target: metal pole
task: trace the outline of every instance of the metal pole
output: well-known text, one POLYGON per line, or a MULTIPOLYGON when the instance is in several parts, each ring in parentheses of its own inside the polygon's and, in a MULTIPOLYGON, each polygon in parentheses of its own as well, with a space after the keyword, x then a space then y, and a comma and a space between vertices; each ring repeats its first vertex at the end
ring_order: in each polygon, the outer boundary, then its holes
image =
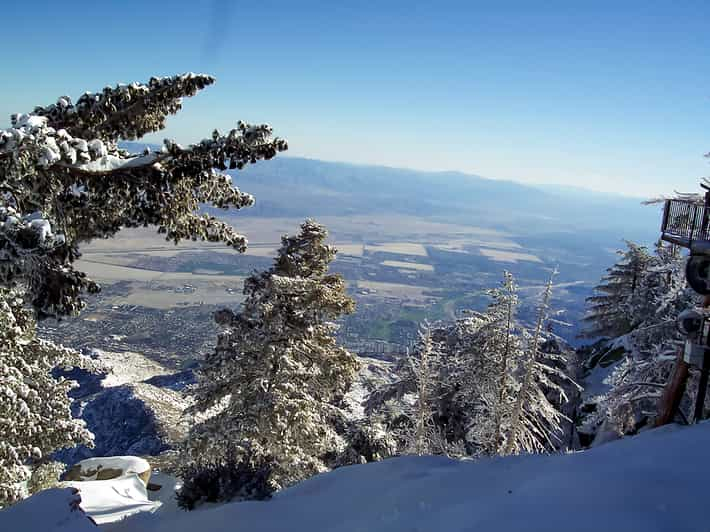
POLYGON ((689 365, 683 360, 683 350, 681 347, 678 351, 675 366, 666 386, 658 405, 658 413, 655 422, 656 427, 662 426, 673 422, 675 416, 679 409, 685 391, 689 373, 689 365))
MULTIPOLYGON (((706 396, 710 371, 710 358, 706 349, 704 353, 696 400, 694 415, 694 423, 699 423, 703 418, 705 398, 706 396)), ((710 191, 706 191, 704 199, 703 226, 703 231, 707 224, 708 210, 710 207, 710 191)), ((705 331, 706 335, 706 346, 710 347, 710 336, 706 327, 705 331)), ((705 297, 704 306, 708 306, 708 297, 705 297)))
POLYGON ((664 209, 662 219, 661 230, 662 234, 666 232, 669 218, 670 210, 670 200, 666 200, 664 204, 664 209))
POLYGON ((697 396, 696 401, 694 417, 694 422, 698 423, 702 420, 705 400, 709 377, 710 371, 710 357, 708 357, 706 352, 701 371, 697 396))
MULTIPOLYGON (((702 420, 704 411, 704 406, 710 372, 710 355, 709 357, 707 349, 704 353, 698 388, 694 414, 694 423, 698 423, 702 420)), ((706 345, 710 346, 710 335, 706 335, 706 345)))

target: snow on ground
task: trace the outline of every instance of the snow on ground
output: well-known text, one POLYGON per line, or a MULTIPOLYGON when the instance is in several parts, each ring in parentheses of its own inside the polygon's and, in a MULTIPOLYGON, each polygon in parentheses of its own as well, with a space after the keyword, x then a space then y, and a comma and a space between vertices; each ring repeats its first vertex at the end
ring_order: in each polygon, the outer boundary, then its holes
POLYGON ((156 491, 148 491, 148 497, 150 500, 160 504, 157 511, 166 515, 170 514, 183 513, 177 506, 176 492, 181 485, 180 481, 173 476, 169 474, 157 471, 151 475, 151 483, 160 486, 160 489, 156 491))
MULTIPOLYGON (((704 490, 710 477, 710 423, 691 427, 665 427, 582 452, 563 455, 539 455, 459 462, 442 457, 403 457, 370 464, 345 467, 316 477, 277 494, 271 501, 234 503, 187 513, 171 508, 128 518, 122 522, 106 525, 101 529, 111 532, 268 532, 353 532, 358 531, 425 532, 598 531, 646 532, 710 530, 710 512, 704 502, 704 490)), ((2 516, 0 512, 0 529, 4 530, 2 516)))
POLYGON ((79 498, 71 488, 56 488, 43 491, 0 512, 0 531, 5 532, 96 532, 97 528, 77 505, 79 498))

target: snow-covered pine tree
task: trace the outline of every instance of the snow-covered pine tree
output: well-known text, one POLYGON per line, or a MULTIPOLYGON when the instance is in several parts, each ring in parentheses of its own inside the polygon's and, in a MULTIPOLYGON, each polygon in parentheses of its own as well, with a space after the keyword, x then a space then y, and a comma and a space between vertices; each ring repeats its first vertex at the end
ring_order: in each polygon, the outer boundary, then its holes
POLYGON ((495 454, 499 454, 503 444, 504 422, 507 417, 510 403, 511 393, 514 387, 511 369, 516 366, 522 350, 520 346, 520 337, 515 334, 516 313, 519 300, 517 294, 517 287, 513 275, 506 271, 501 287, 491 293, 494 302, 489 308, 488 314, 492 319, 492 323, 496 324, 500 331, 498 335, 499 341, 498 350, 500 354, 498 363, 496 399, 494 404, 495 438, 490 449, 495 454))
POLYGON ((558 367, 560 362, 566 362, 563 354, 542 349, 545 339, 545 328, 550 318, 550 302, 555 271, 546 284, 538 310, 536 324, 533 331, 523 330, 524 338, 527 347, 520 371, 520 378, 511 415, 503 454, 516 454, 526 452, 542 452, 556 448, 555 440, 563 434, 562 423, 566 418, 559 409, 558 404, 568 401, 567 393, 562 385, 563 381, 572 382, 568 375, 558 367), (550 395, 557 396, 554 402, 550 400, 550 395))
POLYGON ((20 483, 29 479, 30 471, 27 466, 30 461, 38 462, 55 450, 80 443, 91 445, 93 438, 86 428, 83 421, 72 419, 70 408, 71 399, 66 394, 74 385, 73 381, 52 378, 52 370, 56 367, 83 367, 90 370, 91 361, 77 352, 37 338, 35 334, 35 324, 32 312, 23 306, 22 293, 0 287, 0 507, 13 503, 25 494, 20 483))
POLYGON ((409 365, 414 383, 414 398, 409 410, 411 424, 405 434, 405 452, 418 455, 439 454, 446 451, 446 446, 444 437, 436 425, 435 418, 439 403, 439 395, 443 387, 440 381, 441 375, 442 354, 438 346, 432 339, 430 325, 425 322, 420 329, 418 347, 416 357, 407 353, 406 360, 409 365))
POLYGON ((587 298, 588 310, 584 320, 587 325, 585 336, 590 337, 613 337, 625 334, 633 329, 649 310, 648 305, 643 306, 648 300, 641 286, 642 280, 653 262, 653 257, 644 246, 626 240, 627 249, 617 252, 621 257, 619 261, 607 270, 607 275, 603 277, 601 282, 595 289, 595 294, 587 298))
POLYGON ((579 387, 570 377, 567 357, 571 350, 559 347, 564 343, 546 327, 554 320, 548 307, 552 289, 552 278, 544 288, 535 329, 530 332, 516 317, 519 301, 514 277, 507 271, 500 286, 487 292, 492 300, 484 312, 471 311, 451 324, 439 324, 430 332, 431 349, 425 349, 427 341, 420 341, 412 357, 416 366, 405 359, 395 369, 399 380, 372 393, 366 403, 366 412, 372 416, 385 419, 389 430, 410 436, 404 439, 401 452, 408 452, 407 442, 433 442, 426 451, 453 454, 452 448, 470 456, 486 456, 525 452, 544 452, 560 448, 563 421, 569 421, 562 411, 570 391, 579 392, 579 387), (425 395, 432 406, 422 411, 418 398, 425 395), (425 374, 427 386, 423 388, 420 376, 425 374), (410 435, 429 434, 428 440, 410 435), (422 357, 421 353, 435 353, 436 357, 422 357))
POLYGON ((486 291, 491 301, 484 313, 469 312, 469 316, 458 321, 460 344, 458 359, 462 369, 457 400, 465 411, 469 412, 466 438, 473 455, 499 455, 503 449, 516 392, 519 387, 517 375, 525 350, 516 316, 519 302, 516 283, 512 274, 506 271, 500 286, 486 291))
POLYGON ((244 291, 246 299, 240 312, 220 311, 214 318, 226 328, 219 336, 216 349, 203 363, 194 392, 195 403, 191 411, 203 417, 191 428, 184 450, 184 462, 208 465, 224 461, 228 457, 267 456, 274 463, 271 479, 275 487, 283 487, 325 470, 327 458, 343 448, 343 444, 333 425, 333 419, 339 417, 338 406, 354 379, 359 365, 356 358, 336 342, 334 319, 354 310, 354 302, 346 293, 345 283, 341 277, 327 272, 337 250, 325 244, 327 232, 323 226, 311 220, 302 223, 299 235, 283 238, 274 266, 266 271, 254 274, 245 280, 244 291))
POLYGON ((234 188, 230 178, 219 171, 270 158, 288 147, 282 139, 272 138, 270 126, 239 123, 237 127, 224 135, 215 130, 210 138, 185 148, 167 139, 161 151, 132 154, 118 147, 119 140, 132 140, 164 128, 166 117, 182 109, 182 99, 213 83, 215 78, 198 73, 165 78, 153 78, 147 83, 107 87, 97 94, 84 93, 74 105, 69 97, 60 97, 56 104, 36 108, 29 114, 12 115, 10 129, 0 130, 0 284, 23 283, 31 303, 41 315, 73 314, 81 308, 80 292, 97 288, 83 273, 73 269, 72 264, 79 256, 79 245, 92 239, 110 237, 123 227, 154 226, 170 240, 199 239, 222 242, 242 252, 248 241, 224 222, 199 212, 201 204, 237 209, 253 204, 253 197, 234 188))
MULTIPOLYGON (((659 242, 637 279, 636 295, 626 299, 625 308, 631 318, 625 321, 631 324, 631 329, 619 328, 614 335, 598 345, 588 363, 591 371, 596 361, 604 358, 605 354, 618 351, 622 356, 606 382, 611 387, 606 394, 589 399, 596 409, 584 422, 592 429, 604 423, 604 430, 618 434, 631 433, 651 424, 656 413, 657 403, 672 370, 678 349, 682 344, 683 338, 677 330, 676 319, 681 311, 699 305, 699 298, 687 285, 684 272, 685 258, 676 247, 659 242)), ((688 412, 697 388, 697 376, 691 375, 681 407, 688 412)))
POLYGON ((396 437, 398 454, 467 454, 462 450, 467 417, 456 397, 459 375, 457 355, 460 341, 458 323, 452 324, 439 323, 434 325, 424 322, 420 327, 418 340, 412 351, 403 356, 397 361, 393 370, 397 377, 395 381, 373 391, 364 403, 366 415, 374 422, 384 424, 387 431, 396 437))
POLYGON ((0 292, 3 340, 0 363, 3 399, 3 437, 0 464, 0 480, 7 500, 17 495, 9 486, 24 477, 20 465, 27 457, 88 441, 88 433, 70 417, 66 393, 68 383, 53 380, 49 372, 56 365, 78 365, 90 363, 77 354, 34 338, 34 324, 18 301, 32 307, 39 318, 77 313, 83 307, 82 292, 99 290, 97 285, 81 272, 73 268, 81 244, 96 238, 108 238, 124 227, 154 226, 170 240, 199 239, 223 242, 241 252, 247 244, 246 238, 224 223, 199 211, 203 203, 222 208, 241 208, 252 204, 253 198, 232 186, 230 178, 218 171, 268 159, 288 147, 284 140, 272 137, 270 126, 240 123, 224 136, 217 131, 200 143, 183 147, 167 139, 162 150, 131 154, 117 146, 120 140, 134 140, 164 127, 166 117, 182 109, 182 99, 213 83, 215 78, 195 73, 165 78, 153 78, 146 84, 132 83, 82 95, 75 103, 64 95, 54 104, 11 117, 11 127, 0 131, 0 286, 11 289, 0 292), (28 425, 17 444, 12 439, 15 430, 25 430, 14 409, 22 409, 29 424, 41 415, 45 426, 28 425), (45 392, 35 391, 29 381, 43 385, 45 392))

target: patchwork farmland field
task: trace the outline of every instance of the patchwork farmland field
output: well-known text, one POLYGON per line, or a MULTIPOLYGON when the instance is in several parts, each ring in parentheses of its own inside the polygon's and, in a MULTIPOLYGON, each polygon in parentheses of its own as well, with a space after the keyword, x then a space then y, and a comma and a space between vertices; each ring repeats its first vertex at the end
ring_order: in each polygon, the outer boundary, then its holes
MULTIPOLYGON (((578 256, 570 257, 540 245, 529 246, 526 239, 506 231, 424 220, 411 216, 386 216, 322 217, 318 220, 330 229, 330 241, 340 251, 331 269, 344 276, 358 309, 342 321, 341 340, 355 352, 369 353, 379 350, 403 350, 413 340, 419 320, 451 319, 463 309, 483 308, 487 302, 486 289, 499 283, 504 269, 512 270, 522 287, 523 313, 533 310, 535 299, 551 268, 559 264, 563 273, 559 285, 570 280, 563 275, 577 276, 583 265, 578 256)), ((241 255, 226 246, 192 241, 175 244, 166 240, 151 227, 121 231, 115 238, 95 241, 81 249, 83 255, 77 266, 106 287, 77 322, 68 322, 53 332, 58 339, 74 345, 84 345, 88 338, 107 337, 100 324, 108 322, 120 324, 110 335, 113 349, 137 349, 173 359, 155 346, 169 346, 176 353, 196 353, 211 349, 214 325, 193 323, 193 315, 209 322, 212 311, 225 306, 236 310, 243 299, 243 280, 248 274, 270 267, 283 234, 296 231, 302 219, 234 216, 228 220, 249 238, 249 249, 241 255), (159 330, 142 334, 151 327, 159 330), (123 321, 115 319, 118 311, 123 321)), ((557 291, 557 304, 578 313, 589 285, 582 282, 557 291)))

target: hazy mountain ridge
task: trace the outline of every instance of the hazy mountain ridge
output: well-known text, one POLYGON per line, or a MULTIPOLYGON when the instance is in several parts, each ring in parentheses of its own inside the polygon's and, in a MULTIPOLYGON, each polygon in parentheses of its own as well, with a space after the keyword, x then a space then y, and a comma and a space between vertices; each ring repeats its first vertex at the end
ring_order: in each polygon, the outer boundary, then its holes
POLYGON ((642 206, 640 199, 581 191, 573 192, 564 187, 543 189, 510 181, 495 180, 456 172, 428 172, 376 166, 366 166, 287 157, 280 157, 265 164, 251 166, 240 172, 232 172, 237 186, 256 195, 257 202, 249 214, 274 216, 281 215, 338 214, 377 212, 383 211, 437 218, 529 233, 564 229, 571 230, 614 232, 621 238, 645 240, 653 239, 659 216, 657 209, 642 206))
MULTIPOLYGON (((250 216, 293 217, 364 214, 384 212, 409 215, 512 231, 519 234, 533 235, 542 233, 581 232, 588 238, 610 242, 619 242, 625 238, 649 243, 655 240, 660 216, 658 208, 643 206, 639 198, 602 193, 564 185, 543 185, 535 186, 452 171, 432 172, 390 167, 325 161, 296 157, 280 156, 267 162, 249 166, 240 171, 230 171, 235 185, 256 197, 256 204, 247 211, 250 216)), ((123 143, 128 150, 139 151, 149 145, 137 143, 123 143)))

